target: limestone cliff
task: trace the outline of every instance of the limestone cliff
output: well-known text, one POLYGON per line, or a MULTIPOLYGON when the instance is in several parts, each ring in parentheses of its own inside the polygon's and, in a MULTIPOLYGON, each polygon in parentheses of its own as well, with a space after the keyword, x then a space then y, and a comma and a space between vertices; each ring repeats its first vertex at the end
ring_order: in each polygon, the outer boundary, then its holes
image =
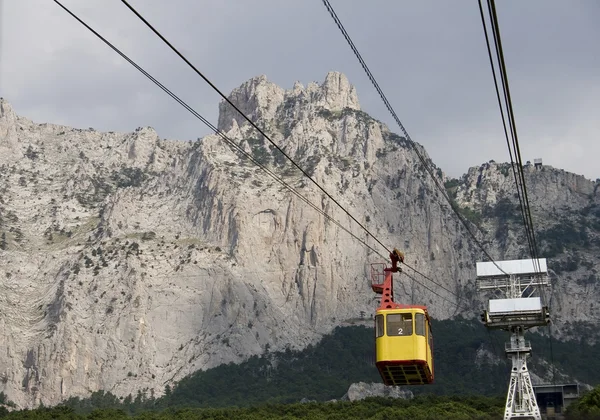
MULTIPOLYGON (((100 389, 124 396, 144 388, 160 396, 165 386, 194 371, 271 350, 306 346, 346 319, 372 312, 377 304, 369 285, 369 263, 384 260, 310 207, 213 134, 193 143, 161 139, 152 128, 139 128, 131 133, 100 132, 33 122, 16 114, 4 99, 0 103, 0 336, 0 390, 21 407, 56 403, 67 396, 83 396, 100 389)), ((355 89, 341 73, 329 73, 323 83, 282 89, 260 76, 232 91, 230 98, 378 238, 389 247, 397 246, 406 252, 407 262, 453 291, 472 315, 482 308, 474 284, 474 262, 483 259, 416 156, 412 146, 424 149, 391 132, 386 126, 361 111, 355 89)), ((385 255, 385 251, 228 106, 221 103, 218 126, 309 200, 385 255)), ((516 257, 523 252, 516 222, 508 226, 505 236, 491 232, 498 220, 487 215, 510 190, 510 182, 493 166, 472 170, 453 187, 459 204, 486 214, 476 232, 495 257, 516 257)), ((557 216, 587 208, 597 185, 574 175, 548 169, 529 172, 534 200, 543 197, 542 209, 552 201, 557 216)), ((418 277, 419 284, 402 275, 396 279, 396 300, 429 305, 434 318, 448 318, 459 312, 456 297, 418 277)), ((581 302, 591 308, 598 292, 576 286, 588 294, 559 299, 562 316, 581 302)), ((581 283, 580 272, 573 273, 573 284, 581 283)), ((440 182, 447 181, 440 170, 435 170, 440 182)), ((555 222, 537 219, 548 228, 555 222)), ((590 259, 592 271, 598 260, 590 259)))
MULTIPOLYGON (((593 341, 598 338, 596 331, 600 316, 598 281, 600 234, 600 203, 599 180, 591 181, 584 177, 545 165, 537 166, 527 162, 524 168, 528 197, 536 232, 535 237, 541 256, 546 258, 551 269, 553 287, 546 298, 553 310, 552 318, 557 336, 582 338, 593 341)), ((473 167, 459 180, 455 180, 451 189, 459 205, 478 226, 490 243, 490 250, 499 259, 528 258, 529 254, 512 168, 508 163, 499 164, 491 161, 478 167, 473 167)))

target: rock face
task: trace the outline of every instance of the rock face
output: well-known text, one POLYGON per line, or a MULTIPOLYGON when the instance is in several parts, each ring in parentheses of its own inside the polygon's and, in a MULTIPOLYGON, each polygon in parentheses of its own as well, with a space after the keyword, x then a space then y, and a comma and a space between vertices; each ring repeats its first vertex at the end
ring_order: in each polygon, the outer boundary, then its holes
MULTIPOLYGON (((534 225, 536 229, 535 238, 541 257, 546 257, 551 270, 553 287, 545 296, 546 301, 552 308, 552 319, 556 327, 555 333, 560 336, 593 341, 598 338, 596 331, 600 316, 598 281, 600 234, 600 180, 592 181, 578 175, 542 165, 536 167, 528 162, 523 168, 526 180, 527 190, 534 225)), ((490 252, 499 259, 529 258, 529 252, 516 192, 513 172, 510 164, 498 164, 493 161, 470 169, 453 189, 457 202, 476 222, 488 241, 490 252)))
POLYGON ((342 400, 356 401, 371 397, 385 397, 407 399, 412 399, 414 396, 410 390, 406 390, 396 386, 386 386, 382 383, 370 383, 358 382, 360 383, 355 383, 350 386, 347 392, 341 399, 342 400))
MULTIPOLYGON (((372 313, 377 304, 369 285, 370 262, 384 262, 387 252, 229 106, 221 103, 218 126, 236 143, 312 203, 377 251, 372 251, 213 134, 193 143, 163 140, 152 128, 139 128, 131 133, 107 133, 33 122, 17 115, 3 99, 0 103, 0 336, 0 390, 21 407, 54 404, 69 396, 85 396, 98 389, 124 396, 141 390, 160 395, 166 387, 192 372, 289 346, 300 349, 362 311, 372 313)), ((262 76, 248 81, 231 93, 230 99, 256 122, 289 155, 386 246, 404 249, 408 263, 445 286, 460 298, 420 277, 397 276, 395 280, 396 301, 429 305, 433 317, 444 319, 460 313, 473 316, 483 307, 475 287, 474 261, 483 259, 412 149, 419 144, 412 144, 360 110, 356 92, 343 74, 330 72, 322 84, 296 85, 290 91, 279 88, 262 76)), ((497 258, 518 258, 523 251, 516 220, 501 221, 502 197, 510 193, 510 183, 497 164, 473 169, 452 188, 459 204, 483 215, 476 233, 497 258), (495 225, 501 226, 507 232, 494 235, 495 225)), ((595 211, 596 184, 574 175, 544 167, 542 171, 527 170, 531 199, 557 217, 586 208, 591 218, 595 211)), ((599 295, 586 275, 597 268, 597 260, 582 254, 586 264, 558 286, 575 294, 555 295, 563 321, 578 304, 591 310, 599 295)), ((570 257, 572 250, 556 250, 559 262, 570 257)), ((440 182, 447 181, 440 170, 435 170, 440 182)), ((589 319, 597 323, 598 314, 594 311, 589 319)))

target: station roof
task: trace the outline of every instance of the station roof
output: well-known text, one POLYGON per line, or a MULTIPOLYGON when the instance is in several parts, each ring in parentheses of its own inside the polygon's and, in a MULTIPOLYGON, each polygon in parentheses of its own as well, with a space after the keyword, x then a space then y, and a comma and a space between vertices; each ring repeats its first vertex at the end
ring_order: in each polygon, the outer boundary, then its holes
POLYGON ((530 274, 532 275, 538 273, 547 273, 547 266, 545 258, 537 259, 539 263, 539 270, 541 271, 536 270, 537 265, 534 265, 534 259, 510 260, 491 262, 476 262, 477 277, 496 277, 514 274, 530 274))

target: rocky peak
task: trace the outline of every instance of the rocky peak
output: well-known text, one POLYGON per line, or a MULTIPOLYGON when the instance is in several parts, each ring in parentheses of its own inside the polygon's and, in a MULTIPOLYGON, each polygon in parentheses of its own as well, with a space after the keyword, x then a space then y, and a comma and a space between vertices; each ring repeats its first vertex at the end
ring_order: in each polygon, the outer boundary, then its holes
POLYGON ((139 127, 126 141, 128 159, 133 166, 141 167, 152 161, 153 157, 159 137, 156 131, 151 127, 139 127))
POLYGON ((304 90, 304 87, 301 82, 297 81, 296 81, 293 86, 292 91, 293 94, 298 95, 304 90))
MULTIPOLYGON (((266 76, 262 75, 251 79, 232 91, 228 97, 237 107, 254 121, 264 124, 284 116, 283 112, 299 105, 304 110, 312 110, 322 108, 332 112, 339 112, 345 109, 361 110, 355 87, 351 85, 346 76, 339 72, 329 72, 321 85, 311 82, 305 89, 300 82, 296 82, 291 90, 286 90, 267 80, 266 76)), ((233 127, 233 120, 241 127, 248 122, 226 102, 222 101, 219 106, 219 117, 218 128, 227 132, 233 127)))
POLYGON ((10 103, 3 98, 0 98, 0 153, 7 155, 12 155, 15 151, 17 142, 16 133, 16 122, 18 118, 10 103))
MULTIPOLYGON (((283 101, 285 90, 267 80, 266 76, 262 75, 248 80, 239 87, 233 90, 228 97, 237 107, 253 121, 262 120, 270 120, 274 118, 277 108, 283 101)), ((226 132, 232 128, 232 122, 236 121, 238 125, 247 124, 246 120, 234 109, 226 102, 226 101, 222 100, 219 106, 219 113, 218 128, 226 132)))
POLYGON ((329 72, 324 82, 320 87, 319 95, 320 94, 319 102, 320 101, 323 107, 331 111, 339 111, 348 108, 360 110, 359 102, 355 87, 351 85, 349 81, 345 75, 339 72, 329 72))
POLYGON ((9 102, 4 99, 5 98, 0 98, 0 119, 15 119, 15 114, 13 109, 9 102))
MULTIPOLYGON (((285 90, 270 82, 263 76, 253 78, 232 91, 229 98, 234 104, 253 119, 285 153, 294 158, 301 166, 317 176, 328 176, 331 166, 348 166, 351 161, 358 171, 359 166, 370 167, 390 144, 386 145, 384 139, 396 138, 397 146, 402 146, 399 136, 393 136, 385 126, 361 111, 356 91, 343 73, 329 72, 322 83, 309 82, 306 86, 296 81, 291 89, 285 90), (344 157, 344 163, 332 156, 344 157)), ((228 103, 222 102, 220 106, 219 128, 227 132, 230 137, 237 140, 246 151, 251 153, 263 163, 275 163, 281 166, 286 165, 286 160, 274 146, 260 135, 228 103)))
MULTIPOLYGON (((596 182, 585 178, 584 176, 572 173, 546 165, 536 167, 528 162, 523 167, 529 195, 535 198, 533 205, 542 209, 580 207, 587 205, 589 201, 597 199, 597 191, 596 182)), ((480 209, 486 206, 493 206, 504 197, 512 197, 515 192, 515 182, 513 172, 510 163, 498 163, 491 161, 476 167, 471 167, 462 179, 462 185, 457 192, 457 201, 461 204, 480 209)))

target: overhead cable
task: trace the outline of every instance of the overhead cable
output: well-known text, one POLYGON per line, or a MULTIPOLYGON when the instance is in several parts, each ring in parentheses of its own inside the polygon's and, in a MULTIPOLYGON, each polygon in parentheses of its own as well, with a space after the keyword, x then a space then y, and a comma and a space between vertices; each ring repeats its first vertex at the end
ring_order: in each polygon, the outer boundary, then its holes
POLYGON ((479 9, 491 67, 499 106, 513 172, 523 223, 531 257, 533 262, 535 271, 539 273, 541 269, 539 263, 539 254, 527 191, 515 119, 509 85, 496 9, 494 0, 487 1, 491 27, 502 86, 506 118, 504 114, 490 45, 486 22, 481 1, 479 0, 479 9), (510 137, 506 128, 507 120, 510 131, 510 137), (513 153, 515 157, 516 164, 513 160, 513 153))
MULTIPOLYGON (((295 190, 271 171, 259 162, 216 127, 198 113, 186 103, 152 76, 126 55, 57 0, 53 0, 63 9, 112 49, 165 92, 196 117, 204 123, 231 146, 266 172, 273 178, 284 186, 300 199, 308 204, 325 217, 331 221, 376 254, 383 258, 387 258, 349 230, 343 226, 336 220, 315 205, 295 190)), ((458 295, 422 273, 407 265, 408 268, 432 282, 437 286, 458 297, 458 295)), ((442 299, 454 304, 445 297, 418 281, 416 282, 420 285, 442 299)), ((458 301, 456 303, 457 307, 462 307, 458 301)), ((407 275, 415 281, 414 277, 407 275)))
MULTIPOLYGON (((376 237, 361 223, 353 216, 306 172, 289 156, 260 128, 244 113, 200 71, 170 42, 146 19, 132 6, 125 0, 121 0, 131 11, 187 64, 201 77, 231 106, 247 121, 276 148, 322 191, 352 219, 369 235, 387 251, 391 252, 389 248, 386 246, 376 237)), ((417 151, 425 168, 429 171, 430 170, 421 154, 417 151)), ((440 284, 425 276, 429 280, 438 286, 444 288, 440 284)), ((450 294, 454 293, 445 288, 450 294)), ((437 183, 437 180, 434 175, 434 179, 437 183)))
MULTIPOLYGON (((527 190, 516 126, 503 51, 497 14, 494 0, 487 0, 488 9, 500 75, 502 83, 505 104, 512 140, 512 151, 506 128, 506 122, 500 97, 490 45, 482 3, 478 0, 482 24, 486 41, 497 96, 510 156, 524 225, 534 269, 541 274, 541 269, 539 259, 539 253, 527 190), (517 161, 515 166, 512 158, 513 152, 517 161)), ((553 383, 556 384, 556 372, 554 364, 554 356, 551 324, 548 324, 553 383)), ((545 294, 543 288, 539 287, 542 302, 546 304, 545 294)))
POLYGON ((497 50, 499 57, 499 61, 506 97, 507 108, 509 111, 509 115, 511 126, 513 133, 513 148, 518 163, 517 168, 519 171, 521 182, 521 187, 523 192, 524 202, 532 244, 533 253, 532 257, 538 264, 538 270, 539 272, 538 250, 533 223, 525 178, 518 137, 515 118, 512 103, 507 72, 504 57, 495 4, 495 0, 488 0, 488 7, 493 18, 495 34, 495 38, 498 44, 497 50))
POLYGON ((120 0, 167 45, 199 75, 203 79, 234 109, 273 146, 298 169, 333 202, 341 209, 371 237, 388 252, 392 251, 385 245, 346 209, 312 177, 301 167, 281 148, 255 123, 244 113, 220 90, 201 72, 176 48, 151 24, 134 8, 125 0, 120 0))
POLYGON ((57 4, 100 39, 107 45, 170 96, 186 109, 210 128, 231 146, 258 166, 270 176, 285 187, 291 192, 329 220, 345 231, 369 249, 383 258, 387 258, 348 229, 342 225, 335 219, 298 192, 286 182, 269 169, 256 160, 254 157, 238 145, 221 131, 172 92, 116 47, 72 12, 57 0, 53 0, 57 4))
POLYGON ((422 164, 433 180, 435 185, 450 205, 452 210, 474 241, 489 260, 503 273, 507 274, 495 261, 483 246, 469 227, 467 222, 461 214, 456 209, 445 188, 436 177, 433 170, 431 169, 426 160, 413 141, 390 103, 356 47, 333 8, 328 0, 322 0, 334 21, 348 43, 368 77, 380 96, 388 110, 400 128, 422 164))
MULTIPOLYGON (((518 197, 520 211, 523 223, 526 229, 526 235, 531 255, 533 255, 532 243, 527 224, 526 213, 524 209, 522 194, 521 189, 519 186, 519 179, 513 158, 513 152, 511 146, 512 128, 510 137, 507 128, 507 122, 505 117, 497 79, 496 72, 492 55, 486 23, 481 2, 481 0, 479 0, 479 6, 482 23, 483 28, 494 82, 498 104, 500 112, 505 136, 510 158, 510 162, 518 197)), ((495 46, 497 46, 497 41, 494 33, 495 46)))

